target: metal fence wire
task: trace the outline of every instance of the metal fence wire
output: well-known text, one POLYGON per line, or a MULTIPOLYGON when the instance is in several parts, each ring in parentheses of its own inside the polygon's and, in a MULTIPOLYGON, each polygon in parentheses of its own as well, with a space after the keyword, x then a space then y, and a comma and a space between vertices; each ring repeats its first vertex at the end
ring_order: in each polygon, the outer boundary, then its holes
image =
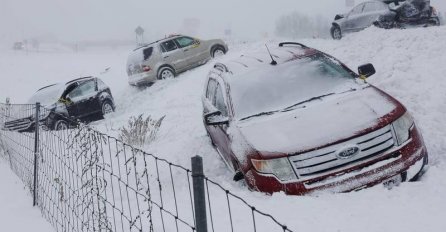
POLYGON ((203 175, 201 156, 192 158, 192 169, 184 167, 131 146, 113 137, 95 130, 78 122, 70 121, 69 130, 52 130, 49 122, 55 113, 37 104, 28 105, 6 104, 0 103, 0 156, 9 162, 11 168, 27 187, 34 198, 34 204, 38 206, 44 216, 54 227, 56 231, 104 231, 129 232, 134 231, 145 232, 196 231, 200 232, 253 231, 292 231, 272 216, 260 211, 245 200, 226 189, 220 184, 203 175))

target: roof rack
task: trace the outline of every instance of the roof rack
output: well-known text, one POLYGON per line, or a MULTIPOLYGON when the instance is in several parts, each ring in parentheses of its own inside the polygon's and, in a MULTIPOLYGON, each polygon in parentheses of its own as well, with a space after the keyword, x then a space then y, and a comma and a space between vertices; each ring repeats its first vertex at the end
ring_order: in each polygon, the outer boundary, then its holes
POLYGON ((229 70, 226 65, 225 65, 221 63, 216 63, 214 66, 214 68, 219 70, 223 72, 229 72, 229 70))
POLYGON ((281 42, 283 43, 279 43, 279 47, 283 47, 285 45, 297 45, 302 47, 303 48, 309 48, 305 45, 300 43, 294 42, 281 42))

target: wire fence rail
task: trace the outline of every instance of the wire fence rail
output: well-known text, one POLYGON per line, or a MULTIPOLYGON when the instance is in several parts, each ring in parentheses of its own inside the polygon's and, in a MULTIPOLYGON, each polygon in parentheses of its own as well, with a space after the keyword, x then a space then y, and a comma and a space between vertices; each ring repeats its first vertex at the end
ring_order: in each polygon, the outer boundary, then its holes
POLYGON ((39 207, 43 215, 54 227, 56 231, 71 231, 76 232, 87 231, 146 232, 195 231, 199 232, 270 231, 278 231, 291 232, 292 230, 267 213, 262 212, 242 198, 226 189, 220 184, 208 178, 203 172, 202 157, 192 157, 190 169, 143 151, 123 142, 116 138, 64 117, 37 104, 0 104, 0 154, 9 164, 14 173, 21 179, 33 196, 35 206, 39 207), (68 122, 68 128, 61 130, 54 130, 54 124, 61 118, 68 122))

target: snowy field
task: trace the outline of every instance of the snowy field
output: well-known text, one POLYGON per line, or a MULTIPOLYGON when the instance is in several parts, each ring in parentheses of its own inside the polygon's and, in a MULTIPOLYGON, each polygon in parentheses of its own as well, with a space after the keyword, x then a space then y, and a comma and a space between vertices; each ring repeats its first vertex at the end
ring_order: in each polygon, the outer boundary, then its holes
MULTIPOLYGON (((205 163, 205 173, 212 179, 216 180, 260 209, 271 214, 295 231, 336 232, 417 231, 442 232, 446 231, 446 121, 446 26, 405 30, 393 30, 389 31, 373 28, 348 36, 341 41, 325 40, 300 40, 300 42, 328 53, 338 58, 354 70, 361 64, 373 63, 378 73, 370 78, 369 82, 388 92, 402 102, 414 116, 423 135, 430 155, 430 169, 420 182, 403 184, 389 191, 381 186, 353 193, 298 197, 276 194, 269 196, 259 193, 251 192, 241 185, 232 181, 232 173, 228 171, 223 162, 212 147, 202 124, 201 111, 201 96, 206 75, 215 61, 191 71, 182 74, 176 79, 161 81, 146 89, 139 89, 128 86, 125 65, 130 48, 123 48, 115 50, 85 51, 77 53, 52 51, 28 54, 6 50, 0 52, 0 102, 7 97, 11 98, 12 103, 23 103, 39 88, 46 85, 82 76, 96 75, 102 78, 111 88, 117 104, 117 110, 105 120, 92 124, 96 128, 109 134, 116 135, 120 127, 127 123, 128 117, 143 114, 158 117, 166 116, 156 140, 144 149, 172 162, 189 167, 191 156, 202 155, 205 163), (107 73, 102 73, 103 69, 111 67, 107 73)), ((238 56, 245 50, 263 46, 263 42, 233 45, 228 56, 238 56)), ((30 196, 16 201, 30 201, 30 196)), ((0 169, 5 169, 7 165, 1 165, 0 169)), ((2 206, 0 214, 5 213, 2 206)), ((5 179, 6 186, 11 185, 5 179)))
POLYGON ((42 216, 38 208, 32 208, 32 198, 28 191, 24 186, 20 179, 9 169, 9 166, 4 159, 0 159, 0 182, 1 186, 0 195, 0 219, 1 231, 28 232, 28 231, 49 232, 53 230, 51 226, 42 216))

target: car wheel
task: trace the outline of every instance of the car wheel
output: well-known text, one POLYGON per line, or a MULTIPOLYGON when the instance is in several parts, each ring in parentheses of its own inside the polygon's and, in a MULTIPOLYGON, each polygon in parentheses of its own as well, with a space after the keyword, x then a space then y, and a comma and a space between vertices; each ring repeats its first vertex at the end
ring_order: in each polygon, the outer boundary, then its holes
POLYGON ((220 57, 224 55, 225 55, 225 49, 219 46, 215 48, 214 48, 212 52, 212 57, 215 58, 220 57))
POLYGON ((173 69, 169 67, 162 67, 158 72, 158 76, 157 74, 158 80, 169 79, 170 79, 175 77, 175 73, 173 69))
POLYGON ((105 101, 102 105, 101 109, 102 111, 102 115, 106 115, 111 113, 114 112, 114 108, 111 102, 109 101, 105 101))
POLYGON ((64 130, 68 130, 69 128, 68 122, 64 120, 57 120, 55 124, 54 125, 54 130, 59 131, 64 130))
POLYGON ((340 40, 342 37, 342 32, 339 26, 332 26, 331 31, 332 38, 335 40, 340 40))

